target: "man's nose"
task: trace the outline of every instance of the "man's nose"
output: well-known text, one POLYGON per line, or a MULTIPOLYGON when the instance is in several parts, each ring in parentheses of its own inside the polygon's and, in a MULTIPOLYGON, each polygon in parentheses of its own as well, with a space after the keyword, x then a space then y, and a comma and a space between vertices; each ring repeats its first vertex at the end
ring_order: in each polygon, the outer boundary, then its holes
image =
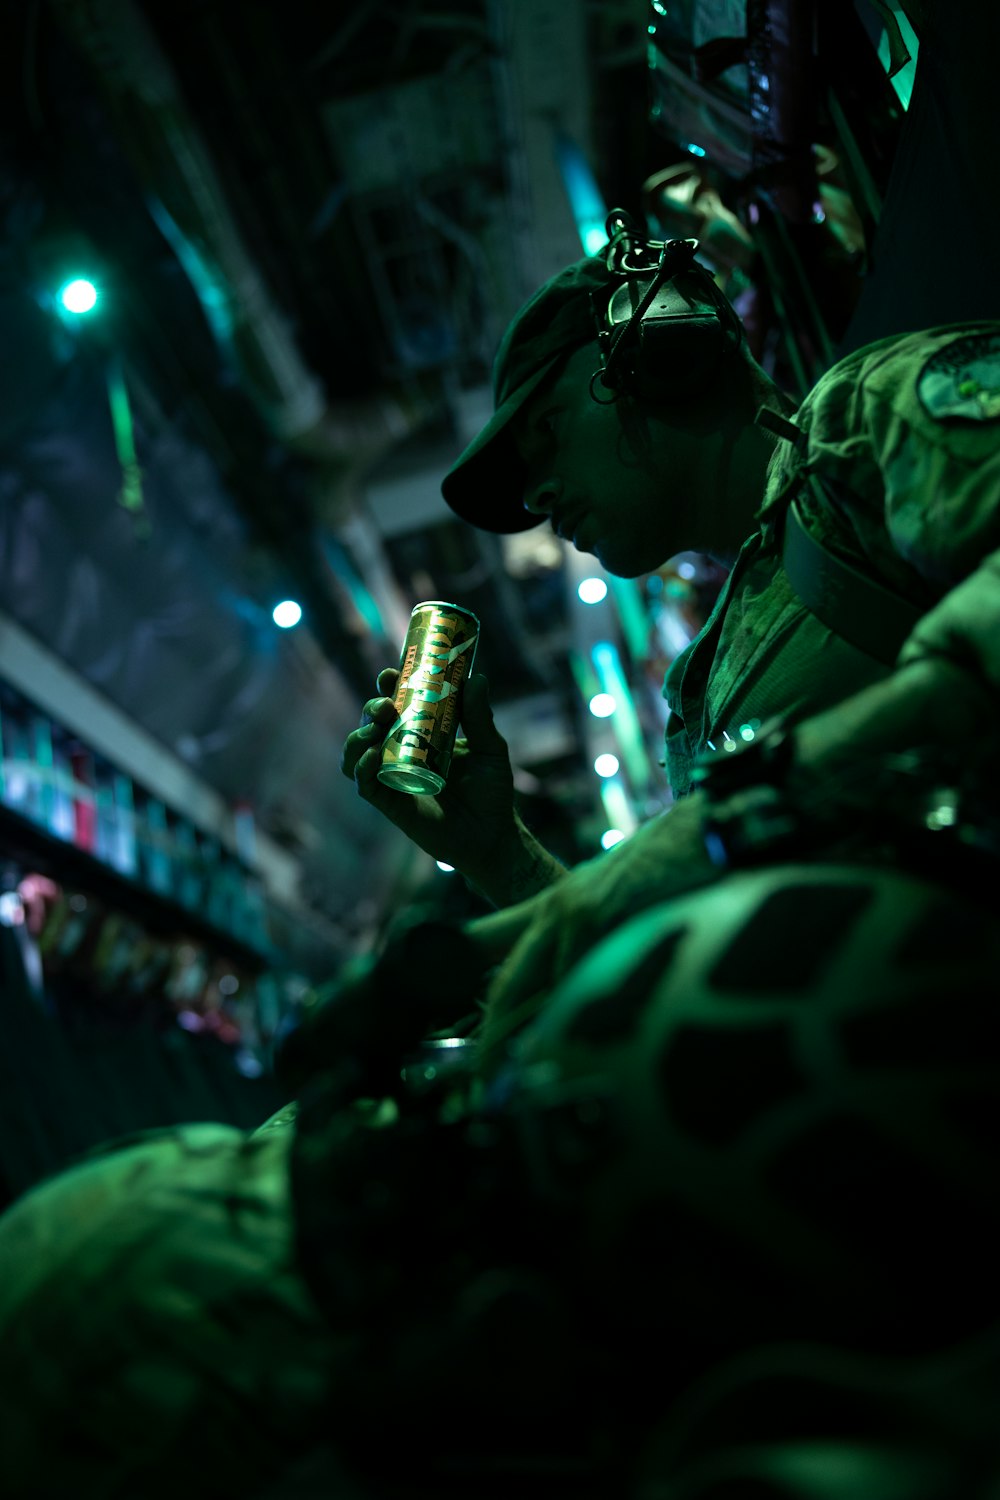
POLYGON ((524 489, 523 504, 526 510, 542 517, 547 517, 551 515, 557 498, 558 488, 554 480, 549 477, 533 483, 529 482, 524 489))

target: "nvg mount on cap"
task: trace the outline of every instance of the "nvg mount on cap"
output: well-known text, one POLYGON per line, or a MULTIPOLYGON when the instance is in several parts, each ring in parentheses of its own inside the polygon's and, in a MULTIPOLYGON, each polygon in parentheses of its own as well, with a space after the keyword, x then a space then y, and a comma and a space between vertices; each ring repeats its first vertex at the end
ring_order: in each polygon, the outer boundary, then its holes
POLYGON ((743 335, 739 318, 709 272, 693 259, 699 243, 696 239, 651 240, 640 235, 630 214, 618 208, 609 214, 606 224, 609 242, 604 253, 608 275, 623 279, 602 307, 592 292, 591 297, 603 365, 591 379, 590 394, 600 404, 611 404, 626 389, 648 384, 664 395, 696 394, 710 380, 721 357, 738 349, 743 335))
POLYGON ((739 319, 709 272, 694 259, 697 240, 652 241, 641 234, 627 212, 615 208, 606 221, 609 243, 598 256, 584 257, 550 278, 514 316, 503 337, 493 369, 494 414, 468 445, 442 481, 442 494, 453 511, 479 528, 498 533, 515 533, 540 524, 540 518, 524 510, 525 469, 509 430, 512 419, 573 352, 598 341, 601 364, 589 384, 592 398, 608 405, 628 389, 655 402, 681 403, 709 386, 722 359, 739 348, 743 335, 739 319))

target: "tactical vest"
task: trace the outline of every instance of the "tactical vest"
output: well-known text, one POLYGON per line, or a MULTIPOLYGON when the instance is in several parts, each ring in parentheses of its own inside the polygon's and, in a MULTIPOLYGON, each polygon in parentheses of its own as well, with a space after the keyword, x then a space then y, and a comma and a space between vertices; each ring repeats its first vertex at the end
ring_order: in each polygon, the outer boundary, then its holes
POLYGON ((815 517, 850 513, 854 498, 843 485, 814 471, 806 458, 806 432, 765 407, 756 420, 794 448, 782 465, 782 482, 764 500, 757 530, 744 544, 705 628, 669 669, 663 690, 672 711, 666 730, 666 767, 675 797, 689 792, 692 762, 704 753, 733 750, 755 737, 761 726, 778 715, 793 721, 825 709, 889 674, 903 643, 931 600, 906 596, 831 549, 818 537, 815 517), (726 675, 726 660, 737 655, 739 669, 726 675), (756 608, 766 589, 770 607, 762 612, 756 608))

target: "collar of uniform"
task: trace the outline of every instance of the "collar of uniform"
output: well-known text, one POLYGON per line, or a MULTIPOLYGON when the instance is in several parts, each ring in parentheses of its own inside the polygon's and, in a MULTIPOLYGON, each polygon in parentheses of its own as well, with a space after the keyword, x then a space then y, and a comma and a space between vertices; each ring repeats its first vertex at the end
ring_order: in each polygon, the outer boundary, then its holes
POLYGON ((776 446, 768 467, 764 496, 755 518, 766 546, 772 540, 788 504, 805 481, 808 474, 807 450, 808 446, 808 432, 777 411, 763 406, 757 411, 754 421, 756 425, 770 432, 783 441, 776 446))

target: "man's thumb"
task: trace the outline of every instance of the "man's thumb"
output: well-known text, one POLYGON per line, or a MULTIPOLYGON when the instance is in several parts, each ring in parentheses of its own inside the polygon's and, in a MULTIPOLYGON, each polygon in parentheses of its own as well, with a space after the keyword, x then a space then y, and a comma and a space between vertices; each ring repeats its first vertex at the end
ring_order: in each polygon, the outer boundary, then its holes
POLYGON ((486 751, 495 751, 506 746, 506 742, 495 726, 489 695, 489 685, 485 674, 477 673, 470 676, 464 687, 461 720, 465 736, 470 747, 486 751))

